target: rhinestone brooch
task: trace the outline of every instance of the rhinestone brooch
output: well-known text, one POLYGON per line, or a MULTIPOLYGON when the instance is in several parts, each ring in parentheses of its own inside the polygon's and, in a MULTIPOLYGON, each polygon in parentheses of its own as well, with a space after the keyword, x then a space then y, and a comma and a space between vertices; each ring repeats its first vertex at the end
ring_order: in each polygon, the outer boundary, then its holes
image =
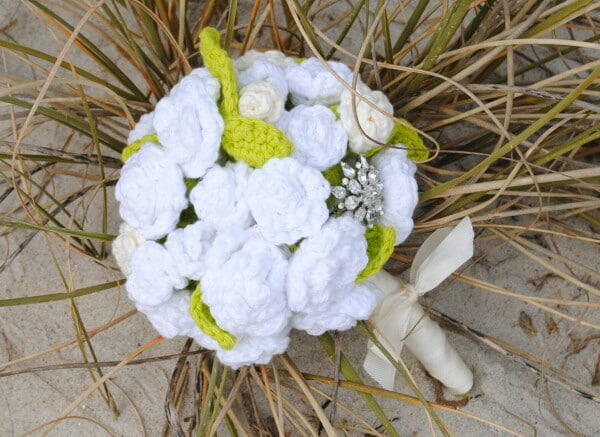
POLYGON ((332 194, 337 200, 336 208, 338 213, 351 212, 355 219, 371 228, 376 220, 383 215, 383 185, 380 180, 378 172, 375 167, 369 164, 365 156, 360 155, 354 166, 342 161, 341 166, 343 174, 342 185, 332 187, 332 194))

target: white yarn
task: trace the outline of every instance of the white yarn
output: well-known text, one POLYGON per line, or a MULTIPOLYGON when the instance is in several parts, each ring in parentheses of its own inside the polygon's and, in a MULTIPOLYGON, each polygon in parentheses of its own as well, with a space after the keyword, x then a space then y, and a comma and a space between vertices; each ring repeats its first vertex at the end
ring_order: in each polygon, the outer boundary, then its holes
POLYGON ((121 218, 147 239, 158 239, 174 229, 178 222, 181 211, 187 207, 186 190, 181 170, 162 148, 147 142, 137 153, 127 160, 122 169, 120 177, 115 189, 115 197, 120 202, 119 210, 121 218))
POLYGON ((112 241, 112 253, 122 273, 126 276, 130 275, 129 260, 132 252, 146 240, 138 231, 126 223, 124 222, 120 224, 119 231, 119 235, 112 241))
POLYGON ((258 118, 266 121, 270 123, 275 123, 281 116, 284 111, 285 99, 285 95, 281 94, 272 84, 266 81, 259 81, 248 84, 240 90, 240 95, 238 105, 240 115, 251 118, 258 118))
POLYGON ((284 53, 276 50, 270 50, 263 52, 255 50, 249 50, 242 56, 234 60, 234 68, 239 71, 247 70, 255 61, 259 60, 268 61, 277 66, 284 68, 287 64, 296 62, 293 57, 286 57, 284 53))
POLYGON ((235 226, 247 229, 253 222, 245 196, 248 179, 252 171, 248 165, 242 162, 227 163, 224 167, 217 165, 211 168, 202 179, 192 190, 190 194, 190 201, 194 207, 196 213, 200 219, 219 229, 235 226))
POLYGON ((159 334, 166 338, 172 338, 176 336, 187 336, 196 329, 196 324, 190 314, 190 292, 187 290, 179 290, 174 292, 170 298, 159 306, 149 307, 141 305, 137 305, 138 309, 145 314, 153 326, 159 334))
POLYGON ((353 93, 345 88, 341 95, 341 101, 338 108, 340 119, 349 136, 350 148, 357 153, 363 153, 379 144, 364 136, 363 131, 371 138, 385 144, 392 131, 394 123, 393 119, 385 115, 371 106, 364 100, 357 96, 360 95, 373 104, 382 111, 388 114, 393 114, 393 107, 386 96, 380 91, 374 91, 369 88, 363 83, 359 81, 356 90, 358 95, 355 97, 356 107, 356 117, 359 123, 357 125, 352 103, 353 93))
POLYGON ((367 244, 364 234, 365 228, 350 216, 342 216, 329 219, 319 232, 301 242, 299 248, 292 254, 287 280, 287 287, 288 303, 291 310, 297 312, 313 313, 328 308, 336 297, 340 288, 347 289, 349 284, 353 284, 358 275, 368 263, 367 244))
POLYGON ((275 158, 268 161, 262 168, 254 170, 249 179, 246 197, 251 212, 261 232, 265 238, 276 244, 293 244, 303 237, 307 237, 316 233, 327 219, 329 215, 326 202, 330 192, 330 185, 318 170, 301 164, 293 158, 275 158))
POLYGON ((334 113, 327 107, 320 105, 311 106, 299 105, 288 112, 280 119, 278 126, 294 144, 294 149, 291 156, 303 164, 311 166, 322 171, 338 163, 344 156, 347 149, 348 137, 340 121, 336 120, 334 113))
MULTIPOLYGON (((201 281, 203 300, 210 307, 211 313, 220 327, 235 335, 265 336, 278 334, 287 328, 290 315, 286 300, 285 284, 288 262, 282 250, 259 235, 254 228, 243 232, 246 240, 239 238, 241 234, 235 230, 225 230, 220 233, 233 232, 233 240, 237 239, 239 246, 229 246, 229 253, 223 253, 225 260, 219 265, 211 263, 201 281)), ((215 244, 221 242, 216 240, 215 244)))
POLYGON ((169 234, 165 243, 166 248, 176 262, 176 266, 180 275, 193 280, 199 280, 204 271, 205 261, 204 256, 211 246, 217 232, 212 225, 204 221, 197 221, 197 222, 173 231, 169 234))
POLYGON ((279 93, 285 99, 288 93, 288 85, 286 79, 285 71, 277 65, 267 60, 262 60, 260 59, 255 61, 243 70, 239 70, 237 75, 239 86, 243 88, 248 85, 260 81, 265 81, 272 85, 279 93))
POLYGON ((374 286, 367 281, 358 285, 354 284, 348 284, 346 288, 340 287, 336 294, 336 299, 331 301, 330 304, 313 313, 293 313, 292 322, 294 328, 305 331, 311 335, 320 335, 329 330, 346 330, 355 326, 358 320, 366 320, 373 312, 382 296, 381 292, 374 286))
POLYGON ((186 94, 182 92, 178 92, 161 99, 156 106, 153 124, 160 143, 171 157, 180 165, 185 175, 190 178, 198 178, 203 176, 208 168, 214 164, 218 157, 221 136, 224 128, 224 123, 214 99, 210 96, 196 93, 186 94))
POLYGON ((153 121, 154 117, 154 112, 150 112, 142 115, 137 123, 134 128, 129 132, 128 136, 127 143, 130 144, 146 135, 154 133, 153 121))
POLYGON ((396 244, 399 244, 407 238, 414 226, 412 215, 418 202, 418 188, 415 178, 416 166, 407 156, 406 150, 388 147, 373 156, 372 163, 377 168, 384 187, 383 198, 383 208, 384 214, 380 221, 385 225, 394 227, 396 231, 396 244))
POLYGON ((261 336, 250 336, 238 338, 235 346, 230 350, 217 349, 217 358, 224 364, 236 369, 245 366, 255 364, 267 364, 272 360, 273 356, 285 352, 289 344, 289 338, 287 331, 276 335, 260 337, 261 336))
POLYGON ((213 101, 217 101, 220 95, 220 82, 209 72, 207 68, 199 68, 193 69, 190 74, 182 78, 171 90, 169 94, 177 99, 189 96, 194 100, 204 96, 210 97, 213 101))
MULTIPOLYGON (((300 63, 291 63, 286 66, 285 73, 293 104, 305 104, 309 105, 320 104, 327 106, 339 103, 344 85, 316 58, 312 57, 300 63)), ((333 61, 328 61, 327 63, 346 83, 351 83, 352 79, 352 71, 344 64, 333 61)))
POLYGON ((146 241, 134 251, 130 259, 131 273, 125 285, 129 297, 136 305, 151 306, 163 305, 171 296, 174 290, 184 288, 187 282, 179 273, 176 266, 177 262, 163 246, 153 241, 146 241))

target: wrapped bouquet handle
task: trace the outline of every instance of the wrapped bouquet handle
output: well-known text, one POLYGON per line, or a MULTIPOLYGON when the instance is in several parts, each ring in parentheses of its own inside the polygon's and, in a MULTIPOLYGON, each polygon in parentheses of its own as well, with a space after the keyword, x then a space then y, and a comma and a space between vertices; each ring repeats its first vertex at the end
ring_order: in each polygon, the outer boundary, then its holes
MULTIPOLYGON (((437 286, 463 264, 472 257, 474 232, 469 218, 465 217, 456 227, 438 229, 426 240, 417 252, 410 271, 410 284, 405 284, 399 279, 382 270, 370 279, 383 291, 384 297, 370 319, 378 339, 386 348, 394 358, 398 357, 404 344, 413 353, 431 375, 440 381, 453 393, 459 395, 466 394, 473 386, 473 374, 449 342, 443 330, 425 314, 417 299, 437 286)), ((386 389, 393 389, 395 373, 395 368, 372 342, 369 342, 368 351, 364 363, 364 367, 368 374, 386 389)))

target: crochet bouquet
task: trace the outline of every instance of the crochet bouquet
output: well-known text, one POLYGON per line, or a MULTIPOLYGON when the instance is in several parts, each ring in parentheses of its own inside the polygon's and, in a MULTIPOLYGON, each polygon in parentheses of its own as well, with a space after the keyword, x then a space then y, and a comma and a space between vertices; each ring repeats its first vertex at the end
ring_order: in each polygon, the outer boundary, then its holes
POLYGON ((200 47, 205 67, 193 70, 157 103, 154 112, 144 115, 129 136, 122 158, 125 163, 115 191, 123 224, 113 246, 114 256, 127 278, 126 287, 129 297, 163 337, 192 336, 199 345, 215 351, 220 361, 232 367, 268 362, 274 355, 286 351, 292 327, 316 336, 326 331, 348 329, 370 316, 384 295, 368 278, 380 271, 396 245, 407 237, 413 228, 412 214, 418 200, 414 165, 405 148, 414 159, 427 152, 410 125, 393 123, 393 107, 381 91, 373 91, 359 80, 357 91, 363 98, 358 98, 341 82, 351 83, 352 72, 345 64, 329 61, 327 67, 315 58, 300 60, 275 51, 263 53, 251 51, 233 62, 219 45, 219 33, 208 27, 201 32, 200 47), (381 147, 380 143, 399 144, 399 148, 381 147))

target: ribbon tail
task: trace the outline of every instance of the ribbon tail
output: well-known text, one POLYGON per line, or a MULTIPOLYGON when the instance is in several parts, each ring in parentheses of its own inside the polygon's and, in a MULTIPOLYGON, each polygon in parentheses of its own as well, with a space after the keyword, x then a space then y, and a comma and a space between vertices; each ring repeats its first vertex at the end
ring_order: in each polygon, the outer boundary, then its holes
POLYGON ((369 340, 367 353, 363 363, 363 367, 367 374, 383 388, 390 391, 394 389, 394 384, 396 371, 394 366, 383 356, 375 344, 370 341, 369 340))

